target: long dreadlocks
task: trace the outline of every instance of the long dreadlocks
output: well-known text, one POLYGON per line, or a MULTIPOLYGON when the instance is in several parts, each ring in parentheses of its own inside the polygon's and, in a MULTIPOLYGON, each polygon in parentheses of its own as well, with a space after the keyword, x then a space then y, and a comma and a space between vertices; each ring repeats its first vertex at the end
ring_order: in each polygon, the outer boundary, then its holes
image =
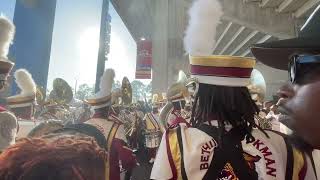
POLYGON ((253 127, 261 129, 255 122, 254 118, 256 114, 258 114, 259 110, 255 102, 251 99, 251 95, 246 87, 231 87, 211 85, 203 84, 199 84, 199 90, 196 96, 192 111, 191 124, 194 127, 198 127, 204 123, 211 125, 211 120, 218 120, 218 126, 221 138, 225 131, 225 125, 232 125, 232 127, 236 127, 247 136, 247 141, 255 140, 251 134, 253 127))

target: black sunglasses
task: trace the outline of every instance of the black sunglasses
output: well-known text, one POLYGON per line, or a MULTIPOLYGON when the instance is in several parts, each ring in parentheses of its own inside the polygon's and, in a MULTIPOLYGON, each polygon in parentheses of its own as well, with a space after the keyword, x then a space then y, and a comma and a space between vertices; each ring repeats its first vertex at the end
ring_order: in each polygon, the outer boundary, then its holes
POLYGON ((290 62, 289 63, 288 72, 289 70, 289 79, 291 82, 292 83, 296 83, 297 79, 304 75, 303 70, 303 65, 310 64, 316 64, 320 63, 320 55, 296 55, 292 57, 290 62))

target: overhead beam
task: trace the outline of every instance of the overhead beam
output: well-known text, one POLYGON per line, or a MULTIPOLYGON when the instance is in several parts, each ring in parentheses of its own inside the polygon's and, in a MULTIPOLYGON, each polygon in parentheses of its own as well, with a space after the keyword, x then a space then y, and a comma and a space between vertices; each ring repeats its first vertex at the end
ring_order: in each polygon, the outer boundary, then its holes
MULTIPOLYGON (((152 26, 153 26, 152 22, 153 14, 148 14, 151 13, 144 8, 140 8, 143 10, 135 10, 137 9, 132 7, 135 6, 143 7, 139 4, 144 3, 144 6, 147 6, 147 1, 144 0, 140 2, 141 1, 131 0, 113 0, 109 1, 111 2, 125 25, 135 41, 137 41, 143 36, 147 38, 151 38, 152 36, 152 26), (136 4, 139 3, 138 5, 136 4)), ((152 3, 148 6, 151 7, 152 3)))
POLYGON ((230 55, 234 55, 246 44, 255 36, 257 35, 259 31, 255 31, 251 32, 238 46, 230 53, 230 55))
POLYGON ((229 22, 227 26, 223 32, 220 36, 216 43, 216 45, 213 51, 215 51, 218 46, 224 37, 227 33, 231 27, 233 23, 231 22, 229 22))
POLYGON ((261 2, 261 0, 243 0, 243 3, 247 3, 256 2, 261 2))
POLYGON ((271 0, 262 0, 261 4, 260 2, 260 7, 264 8, 268 3, 270 3, 271 0))
POLYGON ((257 43, 257 44, 266 42, 268 40, 273 36, 270 35, 266 35, 260 39, 257 43))
POLYGON ((266 34, 269 34, 273 36, 277 37, 281 39, 285 39, 295 37, 295 19, 289 14, 276 14, 272 8, 267 8, 263 9, 259 8, 253 3, 248 3, 244 4, 242 1, 234 0, 223 0, 221 2, 223 6, 224 14, 223 19, 253 29, 257 30, 266 34))
MULTIPOLYGON (((273 36, 270 35, 267 35, 263 36, 258 42, 257 40, 257 44, 266 42, 268 40, 273 36)), ((251 51, 250 48, 249 49, 245 51, 245 52, 240 55, 240 56, 245 57, 249 54, 250 54, 251 51)))
POLYGON ((316 5, 320 3, 320 0, 310 0, 308 1, 296 11, 293 15, 295 18, 300 18, 304 15, 311 9, 315 7, 316 5))
POLYGON ((286 12, 287 8, 294 2, 296 1, 294 0, 284 0, 279 6, 276 10, 276 12, 280 13, 285 12, 286 12))
POLYGON ((251 52, 249 48, 248 50, 247 50, 239 56, 244 57, 245 57, 251 52))
POLYGON ((221 55, 222 54, 227 50, 230 46, 239 36, 245 29, 247 27, 241 26, 231 39, 225 46, 221 51, 219 54, 221 55))

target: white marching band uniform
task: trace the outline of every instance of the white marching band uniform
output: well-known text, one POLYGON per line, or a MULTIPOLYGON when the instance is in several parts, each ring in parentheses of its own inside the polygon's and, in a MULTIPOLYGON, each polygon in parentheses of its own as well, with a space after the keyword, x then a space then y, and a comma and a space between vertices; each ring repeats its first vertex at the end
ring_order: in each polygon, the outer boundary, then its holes
MULTIPOLYGON (((170 128, 164 133, 154 164, 151 174, 151 179, 160 180, 198 180, 202 179, 209 180, 213 177, 222 180, 247 180, 251 179, 268 180, 285 180, 289 179, 302 180, 312 180, 316 179, 314 165, 312 157, 307 152, 303 152, 293 146, 289 137, 280 133, 272 131, 266 131, 266 134, 262 131, 253 128, 251 135, 255 138, 250 140, 248 135, 244 136, 237 126, 234 128, 230 125, 226 124, 225 134, 222 140, 218 126, 218 120, 213 120, 210 125, 205 123, 196 128, 191 127, 186 123, 180 123, 170 128)), ((184 41, 186 50, 189 54, 191 77, 195 79, 198 84, 205 84, 215 86, 240 87, 245 87, 249 85, 251 73, 255 65, 255 60, 251 58, 228 56, 212 55, 214 44, 210 42, 215 38, 216 28, 220 23, 221 18, 223 14, 220 2, 216 0, 195 0, 189 11, 190 19, 184 41)))
MULTIPOLYGON (((161 180, 176 179, 187 179, 191 180, 196 179, 202 179, 205 175, 210 165, 211 161, 214 156, 214 149, 218 146, 217 139, 212 138, 211 136, 196 128, 188 128, 185 124, 180 124, 179 128, 170 129, 163 135, 156 159, 154 163, 151 179, 161 180), (182 178, 184 173, 187 178, 182 178)), ((277 180, 286 179, 287 167, 293 169, 292 174, 292 179, 299 179, 299 175, 307 180, 312 179, 316 179, 311 160, 309 156, 307 156, 288 144, 281 135, 270 131, 267 132, 270 138, 269 138, 259 130, 253 130, 252 134, 255 138, 255 142, 247 144, 244 139, 242 143, 245 159, 258 174, 260 180, 277 180), (294 162, 294 164, 287 164, 288 160, 288 152, 294 162)), ((220 179, 237 179, 237 178, 233 171, 231 166, 225 166, 223 170, 223 175, 221 175, 220 179)))

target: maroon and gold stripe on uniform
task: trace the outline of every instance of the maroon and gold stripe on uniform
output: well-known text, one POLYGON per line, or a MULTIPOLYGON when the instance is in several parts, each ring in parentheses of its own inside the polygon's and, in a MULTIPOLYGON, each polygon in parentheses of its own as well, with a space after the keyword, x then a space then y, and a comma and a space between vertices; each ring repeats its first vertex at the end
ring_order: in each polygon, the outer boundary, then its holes
POLYGON ((146 126, 147 130, 159 130, 161 129, 159 124, 155 118, 151 113, 147 113, 146 116, 147 120, 146 118, 146 126))
POLYGON ((305 153, 304 153, 300 151, 295 148, 293 148, 293 170, 292 179, 295 180, 304 180, 307 172, 307 164, 308 166, 306 159, 305 153))
POLYGON ((107 147, 108 155, 108 159, 106 163, 106 169, 105 174, 106 180, 109 180, 110 178, 110 168, 111 164, 109 163, 111 163, 110 158, 112 143, 114 139, 118 129, 120 125, 117 123, 113 123, 113 124, 108 135, 107 140, 107 147))
POLYGON ((187 176, 185 170, 183 156, 183 149, 181 135, 181 130, 179 126, 178 128, 172 129, 168 129, 170 130, 166 131, 166 137, 167 151, 169 162, 173 176, 171 180, 187 180, 187 176))

